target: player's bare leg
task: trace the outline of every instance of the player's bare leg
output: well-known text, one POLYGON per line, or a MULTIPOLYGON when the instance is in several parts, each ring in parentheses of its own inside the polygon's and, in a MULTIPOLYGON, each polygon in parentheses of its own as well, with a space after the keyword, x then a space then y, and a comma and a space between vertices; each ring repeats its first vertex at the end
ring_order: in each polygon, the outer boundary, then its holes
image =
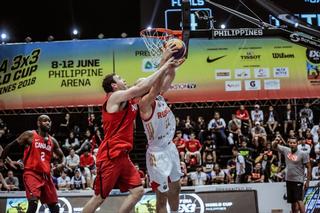
POLYGON ((159 213, 167 213, 167 206, 166 208, 168 197, 168 192, 161 193, 158 189, 156 192, 156 212, 159 213))
POLYGON ((298 208, 300 211, 300 213, 305 213, 305 207, 303 201, 298 201, 297 204, 299 208, 298 208))
POLYGON ((103 203, 105 199, 104 199, 99 195, 94 195, 86 204, 83 209, 83 213, 94 213, 97 208, 103 203))
POLYGON ((129 213, 133 208, 136 203, 140 200, 144 193, 144 190, 142 186, 140 186, 129 190, 130 192, 130 193, 126 198, 121 206, 119 210, 119 213, 129 213))
POLYGON ((169 203, 171 211, 172 212, 178 212, 179 208, 179 195, 181 187, 180 184, 180 180, 177 180, 179 181, 169 183, 168 204, 169 203))

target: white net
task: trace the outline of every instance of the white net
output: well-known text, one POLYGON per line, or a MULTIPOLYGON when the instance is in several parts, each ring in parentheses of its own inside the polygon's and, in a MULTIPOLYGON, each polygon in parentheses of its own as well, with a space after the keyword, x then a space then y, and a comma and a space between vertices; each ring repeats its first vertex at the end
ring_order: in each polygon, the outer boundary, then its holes
POLYGON ((146 29, 141 31, 140 34, 149 52, 151 57, 151 61, 156 68, 159 64, 162 56, 162 50, 164 46, 165 42, 172 38, 174 38, 174 34, 172 34, 170 30, 165 29, 161 28, 155 28, 151 29, 146 29))

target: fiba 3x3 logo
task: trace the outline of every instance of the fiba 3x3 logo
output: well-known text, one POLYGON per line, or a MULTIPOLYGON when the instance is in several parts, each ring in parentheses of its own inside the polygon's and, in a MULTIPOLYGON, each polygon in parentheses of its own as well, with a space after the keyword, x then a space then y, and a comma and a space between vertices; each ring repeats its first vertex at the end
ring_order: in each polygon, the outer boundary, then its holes
MULTIPOLYGON (((192 194, 180 194, 179 201, 179 208, 178 212, 181 213, 203 213, 205 212, 205 208, 204 203, 200 197, 196 194, 194 193, 190 193, 192 194)), ((169 212, 170 210, 169 205, 167 205, 167 208, 169 212)))

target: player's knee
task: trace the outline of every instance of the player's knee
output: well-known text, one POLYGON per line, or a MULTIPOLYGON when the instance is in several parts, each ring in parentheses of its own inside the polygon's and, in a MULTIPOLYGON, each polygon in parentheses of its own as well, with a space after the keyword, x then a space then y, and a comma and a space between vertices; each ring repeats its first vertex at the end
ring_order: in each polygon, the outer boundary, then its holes
POLYGON ((48 204, 48 206, 50 210, 51 213, 59 213, 59 207, 57 203, 53 204, 48 204))
POLYGON ((28 200, 28 208, 27 213, 35 213, 37 209, 38 203, 38 199, 36 198, 32 198, 28 200))

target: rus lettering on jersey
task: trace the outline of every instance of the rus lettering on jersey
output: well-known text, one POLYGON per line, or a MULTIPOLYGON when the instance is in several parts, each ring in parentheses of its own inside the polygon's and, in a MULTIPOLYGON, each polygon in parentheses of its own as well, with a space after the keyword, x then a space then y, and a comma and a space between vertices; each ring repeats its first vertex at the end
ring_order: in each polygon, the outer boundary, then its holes
POLYGON ((52 149, 51 145, 48 144, 47 146, 45 143, 36 142, 35 144, 35 148, 42 149, 46 149, 47 151, 51 151, 51 147, 52 149))
POLYGON ((158 119, 160 119, 166 117, 169 112, 171 111, 169 107, 166 107, 166 109, 164 111, 160 112, 157 113, 158 119))

